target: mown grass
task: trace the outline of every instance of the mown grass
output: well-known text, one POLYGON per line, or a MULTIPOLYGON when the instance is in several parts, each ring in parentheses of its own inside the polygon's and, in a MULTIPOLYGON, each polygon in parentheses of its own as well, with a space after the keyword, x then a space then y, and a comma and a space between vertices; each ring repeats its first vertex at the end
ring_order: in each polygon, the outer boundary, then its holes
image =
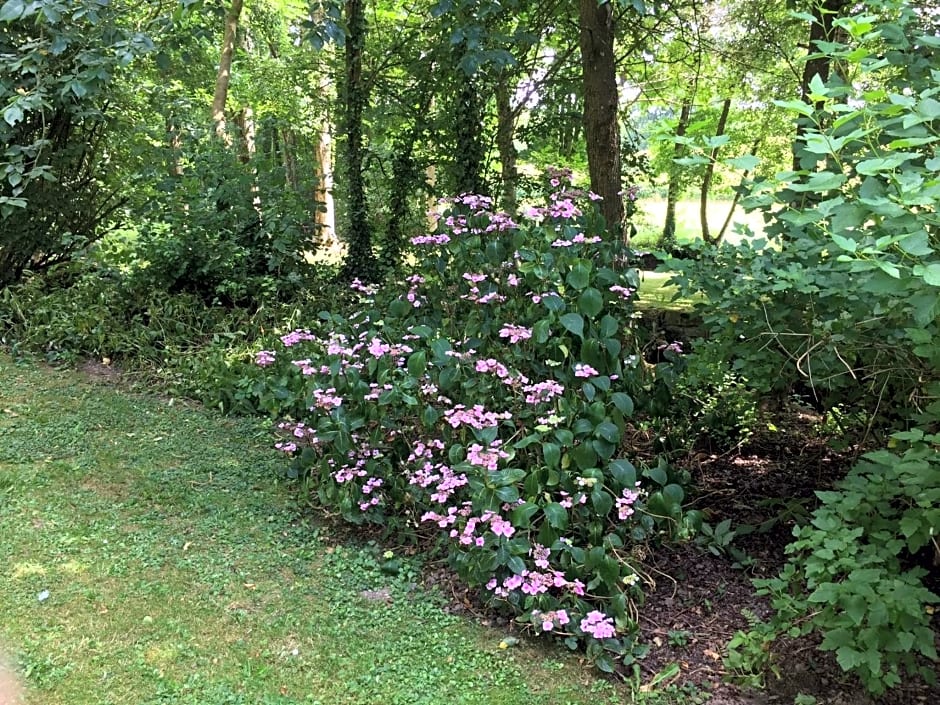
POLYGON ((641 283, 638 293, 637 306, 641 309, 651 308, 661 310, 692 311, 696 303, 703 299, 700 295, 676 298, 678 289, 669 283, 672 274, 668 272, 640 271, 641 283))
POLYGON ((440 597, 421 588, 409 564, 397 576, 381 572, 374 548, 346 546, 298 508, 296 489, 277 481, 285 460, 269 448, 268 430, 256 421, 226 419, 161 398, 136 396, 81 380, 77 374, 18 363, 0 354, 0 644, 14 657, 27 690, 26 705, 141 704, 447 703, 629 703, 632 690, 600 679, 575 657, 525 644, 503 651, 498 646, 505 633, 445 614, 440 597))
MULTIPOLYGON (((638 211, 634 221, 638 231, 631 243, 635 249, 654 249, 659 238, 665 221, 666 203, 664 199, 652 198, 638 201, 638 211)), ((676 241, 680 244, 701 240, 701 222, 699 201, 693 200, 680 200, 676 207, 676 241)), ((735 222, 747 225, 755 235, 763 234, 763 218, 760 212, 745 213, 741 207, 737 206, 724 238, 728 243, 739 243, 744 237, 734 227, 735 222)), ((710 199, 707 211, 710 232, 713 236, 719 232, 731 207, 731 200, 710 199)))

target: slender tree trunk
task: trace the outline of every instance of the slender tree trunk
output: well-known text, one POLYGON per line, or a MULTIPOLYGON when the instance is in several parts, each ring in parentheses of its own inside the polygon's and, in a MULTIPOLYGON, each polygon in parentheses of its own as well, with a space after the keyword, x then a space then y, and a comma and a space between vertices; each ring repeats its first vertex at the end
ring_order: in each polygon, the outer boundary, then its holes
MULTIPOLYGON (((669 172, 669 180, 667 190, 667 199, 664 226, 658 245, 666 250, 675 247, 676 237, 676 209, 679 193, 678 165, 673 164, 669 172)), ((687 97, 683 101, 680 110, 680 114, 676 130, 676 137, 684 137, 691 119, 692 99, 687 97)), ((682 147, 677 141, 674 145, 674 158, 678 158, 682 152, 682 147)))
POLYGON ((599 5, 597 0, 579 0, 580 38, 584 95, 584 123, 591 187, 594 192, 602 197, 600 207, 610 232, 616 237, 620 237, 624 212, 622 197, 618 103, 619 96, 616 82, 614 44, 614 21, 612 5, 608 0, 599 5))
MULTIPOLYGON (((833 39, 835 30, 834 21, 849 4, 849 0, 823 0, 813 3, 811 11, 815 21, 811 24, 807 50, 811 55, 819 50, 819 42, 827 42, 833 39)), ((810 83, 817 74, 824 82, 829 79, 831 71, 831 60, 827 55, 808 59, 804 64, 800 87, 802 100, 809 104, 810 83)), ((794 142, 793 169, 815 168, 816 155, 809 156, 809 162, 804 166, 801 162, 800 146, 799 139, 805 132, 810 123, 807 118, 801 116, 797 119, 796 134, 797 138, 794 142)))
MULTIPOLYGON (((742 174, 738 187, 735 190, 735 194, 727 215, 720 230, 713 240, 717 243, 722 241, 732 220, 735 209, 740 199, 744 184, 750 173, 750 170, 745 170, 742 174)), ((749 154, 755 156, 761 141, 759 138, 753 144, 749 154)))
POLYGON ((366 23, 364 0, 346 0, 346 15, 348 30, 345 46, 345 147, 347 205, 349 230, 346 234, 348 248, 342 276, 349 279, 356 277, 366 280, 376 280, 378 273, 372 244, 364 182, 363 111, 368 102, 367 89, 362 78, 362 58, 367 28, 366 23))
MULTIPOLYGON (((715 147, 710 151, 709 161, 705 168, 700 193, 700 221, 703 241, 710 244, 715 244, 718 239, 712 240, 709 228, 707 213, 709 192, 714 173, 714 168, 720 147, 715 147)), ((715 134, 716 138, 724 135, 731 105, 731 98, 726 98, 723 102, 716 128, 715 134)))
POLYGON ((238 23, 243 7, 243 0, 233 0, 226 16, 222 48, 211 111, 216 137, 230 144, 229 139, 226 134, 225 109, 232 68, 235 41, 238 23))
POLYGON ((332 246, 336 245, 335 220, 335 208, 333 196, 333 148, 331 128, 328 121, 325 117, 317 134, 314 197, 316 210, 315 221, 319 241, 326 246, 332 246))
POLYGON ((167 117, 166 121, 167 139, 169 150, 167 165, 167 170, 170 177, 181 177, 183 173, 181 161, 182 145, 182 140, 180 134, 179 127, 175 119, 171 117, 167 117))
POLYGON ((274 141, 280 143, 279 156, 284 169, 285 181, 289 188, 295 193, 299 193, 301 189, 297 163, 297 140, 294 131, 288 127, 279 130, 275 128, 274 135, 274 141))
POLYGON ((514 136, 515 114, 512 109, 510 86, 508 82, 508 76, 504 73, 497 84, 496 91, 497 123, 497 134, 496 139, 501 165, 502 189, 501 206, 507 213, 515 214, 517 206, 517 194, 518 178, 517 161, 518 155, 515 145, 514 136))
POLYGON ((244 106, 238 115, 237 123, 239 130, 239 161, 243 164, 248 164, 253 160, 256 155, 257 150, 256 145, 256 128, 253 115, 253 109, 249 106, 244 106))

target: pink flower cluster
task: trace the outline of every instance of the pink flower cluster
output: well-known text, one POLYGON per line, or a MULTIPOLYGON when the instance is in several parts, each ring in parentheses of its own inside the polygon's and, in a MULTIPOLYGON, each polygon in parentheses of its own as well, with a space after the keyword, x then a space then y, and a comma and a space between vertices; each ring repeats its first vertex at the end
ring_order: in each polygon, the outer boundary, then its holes
POLYGON ((587 378, 599 375, 599 371, 591 366, 584 363, 576 363, 574 366, 574 377, 587 378))
POLYGON ((551 247, 569 247, 576 244, 595 244, 601 242, 601 238, 597 236, 587 237, 582 233, 578 233, 572 239, 557 239, 551 243, 551 247))
POLYGON ((523 390, 526 394, 525 400, 527 404, 532 405, 548 402, 564 393, 564 386, 553 380, 546 381, 524 386, 523 390))
POLYGON ((313 390, 313 394, 314 404, 308 408, 312 411, 319 410, 328 412, 341 406, 343 402, 343 398, 337 394, 337 390, 331 387, 325 390, 317 388, 313 390))
POLYGON ((307 329, 302 330, 298 329, 280 337, 282 344, 286 347, 290 347, 304 341, 314 341, 318 339, 307 329))
POLYGON ((442 233, 437 235, 424 235, 411 238, 411 243, 415 245, 444 245, 450 242, 451 238, 446 234, 442 233))
MULTIPOLYGON (((620 521, 626 521, 634 512, 633 506, 641 494, 638 490, 624 489, 621 497, 616 498, 615 501, 620 521)), ((636 486, 639 487, 639 482, 636 486)))
POLYGON ((538 621, 541 625, 543 632, 552 631, 556 625, 561 626, 565 626, 571 622, 566 610, 562 609, 543 613, 533 609, 532 616, 533 621, 538 621))
POLYGON ((487 411, 483 406, 478 404, 468 410, 463 404, 459 404, 444 412, 445 421, 453 428, 457 428, 464 424, 478 430, 486 428, 499 426, 500 421, 513 418, 509 412, 498 413, 487 411))
POLYGON ((546 569, 550 568, 548 560, 552 550, 537 543, 529 550, 529 556, 533 558, 535 566, 539 568, 546 569))
POLYGON ((276 359, 276 355, 274 351, 262 350, 256 353, 255 364, 261 367, 265 367, 274 363, 276 359))
POLYGON ((528 378, 520 374, 512 374, 506 366, 493 358, 489 358, 484 360, 477 360, 475 364, 475 369, 478 373, 487 374, 494 374, 507 386, 514 387, 519 384, 524 384, 528 382, 528 378))
POLYGON ((527 327, 510 324, 506 324, 499 330, 499 336, 503 338, 509 338, 510 344, 530 339, 532 335, 532 329, 527 327))
POLYGON ((419 441, 412 450, 407 460, 408 466, 415 468, 406 472, 409 484, 427 488, 434 484, 434 490, 430 496, 430 500, 442 504, 448 502, 459 487, 467 485, 469 481, 466 475, 462 473, 457 473, 445 463, 437 461, 436 456, 443 453, 445 446, 440 440, 435 439, 426 443, 419 441))
POLYGON ((635 293, 635 289, 618 285, 614 285, 610 287, 609 286, 609 290, 614 293, 620 294, 621 298, 625 300, 629 300, 633 295, 635 293))
POLYGON ((581 631, 592 636, 597 639, 604 639, 613 637, 617 634, 613 623, 613 619, 601 612, 595 610, 588 613, 581 621, 579 625, 581 631))
POLYGON ((573 594, 583 597, 585 586, 580 580, 569 581, 561 571, 555 570, 550 570, 543 572, 525 570, 521 573, 509 576, 500 583, 495 577, 484 586, 499 598, 507 598, 512 591, 519 590, 525 594, 531 596, 546 593, 551 589, 564 589, 573 594))
POLYGON ((509 458, 511 456, 500 448, 502 442, 496 439, 487 449, 476 443, 471 444, 468 448, 466 458, 467 462, 473 465, 484 468, 492 472, 496 472, 500 460, 509 458))
POLYGON ((372 296, 377 293, 379 286, 372 284, 365 284, 358 278, 354 278, 350 284, 350 288, 366 296, 372 296))

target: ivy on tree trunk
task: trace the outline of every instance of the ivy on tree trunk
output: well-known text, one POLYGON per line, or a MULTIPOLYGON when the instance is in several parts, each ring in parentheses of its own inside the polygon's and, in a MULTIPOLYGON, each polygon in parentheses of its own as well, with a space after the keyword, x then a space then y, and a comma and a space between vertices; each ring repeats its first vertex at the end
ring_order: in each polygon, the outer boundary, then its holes
POLYGON ((347 0, 346 7, 348 32, 345 44, 345 119, 344 123, 347 190, 348 230, 346 234, 348 249, 342 272, 343 277, 350 279, 357 277, 365 281, 374 281, 378 276, 377 265, 372 246, 363 173, 364 152, 363 139, 363 111, 368 102, 368 91, 362 76, 362 58, 367 28, 363 0, 347 0))

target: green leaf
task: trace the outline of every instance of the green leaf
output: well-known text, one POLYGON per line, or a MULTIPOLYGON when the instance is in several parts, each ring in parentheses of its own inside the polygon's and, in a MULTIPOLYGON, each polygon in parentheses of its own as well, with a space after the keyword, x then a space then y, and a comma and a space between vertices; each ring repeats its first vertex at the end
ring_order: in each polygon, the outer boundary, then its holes
POLYGON ((836 653, 838 662, 841 668, 846 671, 850 671, 863 663, 863 655, 858 651, 848 646, 843 646, 838 649, 836 653))
POLYGON ((759 165, 760 159, 753 155, 743 155, 726 160, 727 162, 732 167, 746 171, 752 171, 759 165))
POLYGON ((898 152, 885 156, 861 161, 856 166, 857 173, 864 175, 873 175, 887 171, 891 171, 900 166, 905 162, 911 159, 915 159, 919 157, 918 153, 904 152, 898 152))
POLYGON ((517 505, 510 511, 510 520, 513 525, 521 529, 529 528, 532 516, 540 509, 537 504, 527 502, 526 503, 517 505))
POLYGON ((596 512, 599 516, 604 517, 610 512, 613 506, 613 497, 600 485, 596 485, 591 495, 592 504, 596 512))
POLYGON ((773 104, 784 109, 796 112, 806 117, 813 117, 814 113, 814 107, 800 100, 794 100, 786 101, 774 100, 773 104))
POLYGON ((914 274, 923 278, 924 282, 931 286, 940 287, 940 263, 933 263, 926 266, 919 266, 914 268, 914 274))
POLYGON ((559 530, 564 530, 568 525, 568 514, 566 509, 557 503, 551 503, 543 506, 543 512, 550 526, 559 530))
POLYGON ((647 468, 642 474, 660 485, 666 485, 668 481, 668 476, 665 470, 661 466, 647 468))
POLYGON ((422 377, 427 367, 427 357, 425 351, 418 351, 411 355, 408 360, 407 367, 409 374, 416 378, 422 377))
POLYGON ((929 238, 926 230, 922 229, 918 231, 906 236, 899 241, 898 245, 907 254, 917 257, 925 257, 931 255, 934 251, 929 242, 929 238))
POLYGON ((3 118, 10 126, 14 126, 23 119, 24 113, 22 109, 18 104, 15 103, 6 108, 3 114, 3 118))
POLYGON ((710 160, 703 156, 692 156, 672 159, 674 163, 680 166, 696 166, 708 164, 710 160))
POLYGON ((636 483, 636 470, 634 465, 625 459, 616 459, 609 462, 609 471, 616 481, 626 488, 633 489, 636 483))
POLYGON ((0 22, 11 22, 20 19, 26 10, 24 0, 7 0, 1 8, 0 6, 0 22))
POLYGON ((579 469, 583 471, 596 467, 598 458, 595 450, 587 443, 583 443, 571 449, 570 453, 572 458, 579 469))
POLYGON ((533 338, 536 343, 537 344, 541 345, 547 342, 550 336, 550 323, 548 319, 542 319, 533 324, 533 338))
POLYGON ((590 282, 590 275, 594 266, 589 260, 581 259, 577 259, 572 265, 571 269, 568 274, 566 280, 569 285, 578 290, 586 289, 590 282))
POLYGON ((818 101, 828 96, 829 92, 821 76, 817 72, 811 79, 809 83, 809 96, 812 101, 818 101))
MULTIPOLYGON (((515 574, 522 574, 526 569, 525 563, 519 556, 510 556, 506 562, 507 567, 515 574)), ((509 645, 510 645, 507 639, 502 640, 509 645)))
POLYGON ((595 429, 595 433, 598 437, 602 438, 610 443, 615 444, 619 443, 621 434, 617 425, 609 421, 600 422, 595 429))
POLYGON ((560 464, 561 454, 559 445, 554 443, 544 443, 542 446, 543 459, 547 467, 552 468, 557 468, 560 464))
POLYGON ((593 287, 589 287, 583 291, 578 300, 578 310, 583 314, 592 318, 599 314, 603 307, 603 297, 600 291, 593 287))
POLYGON ((833 241, 837 245, 843 250, 854 253, 857 250, 858 244, 855 240, 833 233, 831 237, 833 241))
POLYGON ((520 497, 518 490, 515 486, 510 485, 510 486, 499 487, 494 494, 503 502, 512 504, 518 501, 520 497))
POLYGON ((628 394, 621 392, 616 392, 611 395, 611 400, 615 407, 626 417, 632 416, 634 409, 634 403, 632 398, 628 394))
POLYGON ((584 332, 584 319, 580 314, 574 313, 568 313, 562 315, 559 319, 560 323, 570 332, 579 337, 583 338, 584 332))

